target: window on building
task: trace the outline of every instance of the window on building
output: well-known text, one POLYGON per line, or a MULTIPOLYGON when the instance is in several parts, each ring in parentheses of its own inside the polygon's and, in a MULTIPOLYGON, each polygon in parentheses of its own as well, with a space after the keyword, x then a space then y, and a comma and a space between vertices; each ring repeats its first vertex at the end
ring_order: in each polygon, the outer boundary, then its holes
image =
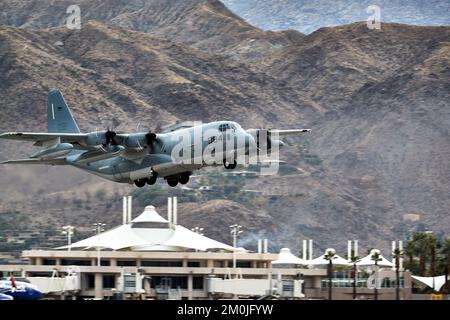
POLYGON ((105 259, 101 259, 101 266, 110 266, 110 260, 105 259))
POLYGON ((196 290, 200 290, 204 289, 204 277, 200 276, 194 276, 193 279, 193 289, 196 290))
POLYGON ((142 260, 141 262, 141 266, 144 267, 182 267, 182 261, 166 261, 146 260, 142 260))
POLYGON ((237 267, 240 268, 251 268, 251 262, 249 261, 237 261, 236 264, 237 267))
POLYGON ((136 266, 136 261, 132 260, 118 260, 117 262, 117 266, 123 267, 132 266, 136 266))
POLYGON ((188 261, 188 262, 187 266, 190 267, 192 267, 197 268, 201 266, 201 265, 200 261, 188 261))
POLYGON ((87 283, 88 289, 92 289, 95 288, 95 275, 93 274, 88 274, 87 277, 87 283))
POLYGON ((91 264, 91 260, 76 260, 68 259, 65 259, 61 260, 61 265, 69 265, 86 266, 90 266, 91 264))
POLYGON ((115 275, 110 275, 107 274, 103 275, 103 288, 109 289, 114 288, 115 288, 115 275))
POLYGON ((187 289, 187 277, 185 276, 177 276, 167 277, 155 276, 151 276, 151 287, 154 288, 162 286, 168 286, 172 289, 187 289))
POLYGON ((43 260, 42 264, 45 265, 56 265, 56 260, 54 259, 43 259, 43 260))

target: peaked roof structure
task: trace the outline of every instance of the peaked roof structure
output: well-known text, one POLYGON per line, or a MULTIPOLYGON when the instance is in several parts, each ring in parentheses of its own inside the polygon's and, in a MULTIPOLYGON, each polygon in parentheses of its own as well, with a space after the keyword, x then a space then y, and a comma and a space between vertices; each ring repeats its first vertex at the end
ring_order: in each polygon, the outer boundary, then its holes
MULTIPOLYGON (((146 251, 176 251, 197 250, 201 251, 214 250, 239 251, 246 251, 241 248, 236 248, 201 235, 179 225, 169 225, 169 221, 158 214, 153 206, 147 206, 143 212, 129 223, 111 229, 99 234, 77 242, 70 245, 71 249, 89 250, 98 248, 102 249, 117 250, 146 251), (158 223, 157 227, 148 227, 148 223, 158 223), (161 226, 161 223, 167 223, 167 226, 161 226)), ((70 246, 64 246, 56 249, 66 249, 70 246)))
POLYGON ((278 258, 277 260, 271 262, 273 266, 274 265, 308 265, 308 260, 304 260, 295 256, 296 255, 292 254, 289 248, 282 248, 279 253, 278 258))
MULTIPOLYGON (((355 264, 358 266, 374 266, 375 264, 375 260, 372 259, 372 251, 371 252, 371 253, 360 260, 355 264)), ((390 261, 385 258, 380 254, 379 255, 379 260, 377 261, 377 265, 381 267, 393 267, 394 265, 390 261)), ((378 249, 373 249, 373 250, 377 250, 378 249)))
POLYGON ((164 218, 156 212, 155 207, 150 205, 151 206, 146 206, 144 212, 143 212, 137 217, 130 221, 133 223, 153 223, 151 222, 158 223, 168 223, 169 221, 164 218))
MULTIPOLYGON (((326 254, 328 251, 329 250, 333 250, 334 252, 334 249, 327 249, 325 253, 322 255, 312 260, 309 260, 308 263, 310 265, 327 265, 329 264, 329 260, 325 259, 326 254)), ((335 253, 331 260, 333 265, 345 265, 343 266, 349 265, 349 262, 345 259, 336 254, 335 253)))

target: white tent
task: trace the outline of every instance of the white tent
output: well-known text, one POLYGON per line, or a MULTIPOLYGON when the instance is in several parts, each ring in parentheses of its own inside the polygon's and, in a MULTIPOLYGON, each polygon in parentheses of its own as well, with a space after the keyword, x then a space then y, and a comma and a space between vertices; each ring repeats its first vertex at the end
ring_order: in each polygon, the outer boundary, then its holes
MULTIPOLYGON (((204 251, 214 249, 233 251, 242 251, 242 249, 238 249, 226 244, 214 240, 196 233, 181 226, 169 227, 168 221, 158 214, 153 206, 148 206, 143 213, 133 220, 129 224, 123 225, 75 243, 71 244, 71 249, 79 249, 86 250, 94 248, 117 250, 150 251, 182 251, 187 249, 204 251), (159 223, 158 227, 147 227, 148 223, 159 223), (160 223, 167 223, 167 226, 160 227, 160 223)), ((57 249, 65 249, 69 246, 64 246, 57 249)))
POLYGON ((137 217, 130 222, 135 223, 149 223, 147 222, 154 223, 168 223, 168 221, 157 213, 154 206, 146 206, 144 212, 142 213, 137 217))
MULTIPOLYGON (((445 275, 433 277, 424 277, 417 276, 411 275, 412 278, 417 281, 428 286, 428 287, 432 288, 436 291, 440 291, 443 285, 444 287, 445 283, 445 275), (433 285, 433 279, 434 277, 434 288, 433 285)), ((450 275, 449 278, 450 280, 450 275)))
MULTIPOLYGON (((360 260, 355 264, 358 266, 374 266, 375 264, 375 260, 372 259, 372 253, 370 253, 370 254, 360 260)), ((393 267, 394 265, 390 261, 385 258, 380 254, 379 257, 379 261, 378 259, 377 265, 381 267, 393 267)))
MULTIPOLYGON (((334 249, 327 249, 325 253, 322 255, 312 260, 309 260, 308 264, 311 265, 327 265, 329 264, 329 260, 325 259, 326 254, 328 251, 329 250, 333 250, 334 252, 334 249)), ((336 254, 332 257, 332 264, 335 265, 341 265, 345 266, 349 265, 348 261, 345 259, 336 254)))
POLYGON ((273 266, 274 265, 307 265, 308 261, 297 257, 293 254, 291 252, 289 248, 282 248, 278 256, 278 259, 271 262, 273 266))

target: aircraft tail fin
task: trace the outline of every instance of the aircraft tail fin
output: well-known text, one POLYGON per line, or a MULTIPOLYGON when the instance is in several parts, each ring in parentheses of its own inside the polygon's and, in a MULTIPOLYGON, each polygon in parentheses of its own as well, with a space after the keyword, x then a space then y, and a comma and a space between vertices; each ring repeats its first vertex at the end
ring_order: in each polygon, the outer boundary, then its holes
POLYGON ((48 108, 47 112, 48 126, 48 133, 81 133, 76 122, 73 117, 71 112, 61 92, 57 89, 54 89, 49 92, 48 97, 48 108))

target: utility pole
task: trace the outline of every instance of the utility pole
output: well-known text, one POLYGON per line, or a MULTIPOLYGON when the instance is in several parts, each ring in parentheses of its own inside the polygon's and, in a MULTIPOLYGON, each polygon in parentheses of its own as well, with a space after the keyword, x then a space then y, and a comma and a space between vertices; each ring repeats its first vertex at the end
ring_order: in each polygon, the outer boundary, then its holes
POLYGON ((98 245, 97 246, 97 266, 101 266, 100 247, 100 236, 101 232, 105 231, 104 227, 107 225, 103 223, 95 223, 93 224, 94 228, 92 230, 96 232, 97 234, 98 245))
MULTIPOLYGON (((242 233, 242 226, 235 224, 230 226, 232 237, 233 235, 233 247, 236 249, 237 245, 237 239, 238 235, 242 233)), ((236 250, 234 250, 233 251, 233 269, 236 269, 236 250)))
POLYGON ((67 235, 67 241, 68 251, 71 251, 71 239, 74 232, 75 227, 70 225, 67 225, 62 227, 63 231, 62 232, 63 235, 67 235))

